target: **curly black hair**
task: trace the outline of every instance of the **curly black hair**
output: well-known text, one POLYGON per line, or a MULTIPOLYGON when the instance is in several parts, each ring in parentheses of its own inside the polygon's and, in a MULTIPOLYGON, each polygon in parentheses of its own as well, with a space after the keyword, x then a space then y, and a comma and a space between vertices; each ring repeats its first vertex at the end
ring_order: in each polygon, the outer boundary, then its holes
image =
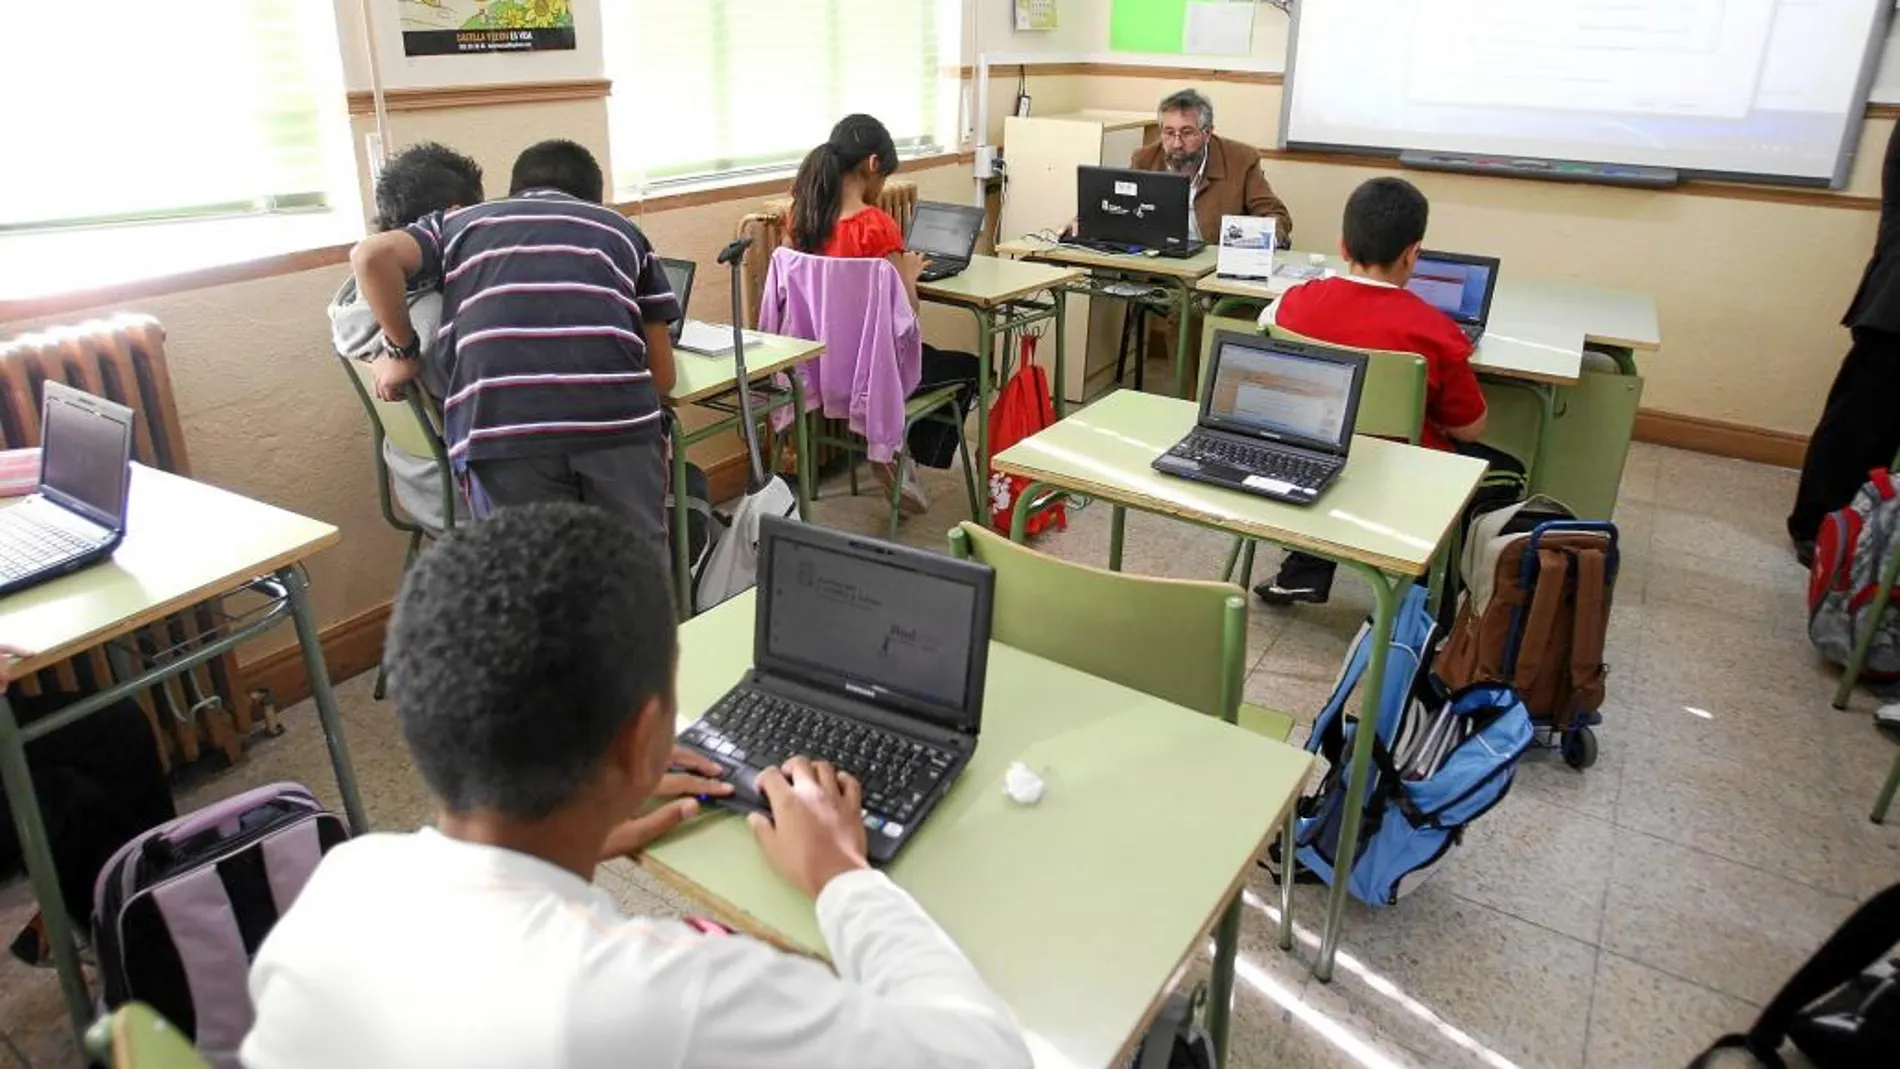
POLYGON ((592 203, 605 203, 605 180, 599 163, 587 148, 571 140, 551 139, 539 142, 522 151, 513 166, 509 195, 514 196, 531 189, 551 188, 592 203))
POLYGON ((540 819, 560 809, 598 777, 615 734, 656 696, 665 716, 673 710, 676 628, 668 580, 659 560, 622 520, 595 507, 572 503, 542 503, 501 510, 483 522, 456 529, 415 563, 401 587, 389 628, 384 660, 391 697, 413 759, 431 791, 450 812, 491 811, 519 819, 540 819))
POLYGON ((1407 249, 1423 241, 1428 223, 1429 205, 1426 196, 1407 180, 1394 177, 1379 177, 1364 182, 1348 197, 1343 216, 1342 237, 1348 256, 1356 263, 1376 267, 1387 267, 1399 260, 1407 249))
POLYGON ((408 226, 429 213, 454 207, 478 204, 485 199, 482 168, 472 159, 438 143, 422 142, 404 148, 384 164, 375 186, 378 229, 387 230, 408 226))

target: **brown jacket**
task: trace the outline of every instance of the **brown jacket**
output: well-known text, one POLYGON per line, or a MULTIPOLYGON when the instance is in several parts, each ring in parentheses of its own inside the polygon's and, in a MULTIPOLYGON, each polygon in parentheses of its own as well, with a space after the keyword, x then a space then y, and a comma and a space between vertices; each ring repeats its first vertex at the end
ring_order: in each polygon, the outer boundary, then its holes
MULTIPOLYGON (((1207 141, 1207 156, 1203 177, 1206 183, 1194 203, 1200 235, 1211 244, 1218 243, 1220 219, 1225 214, 1276 218, 1276 239, 1285 248, 1290 241, 1292 222, 1287 205, 1274 193, 1261 168, 1259 150, 1249 145, 1210 134, 1207 141)), ((1164 146, 1158 142, 1137 149, 1129 164, 1134 170, 1159 171, 1166 169, 1164 146)))

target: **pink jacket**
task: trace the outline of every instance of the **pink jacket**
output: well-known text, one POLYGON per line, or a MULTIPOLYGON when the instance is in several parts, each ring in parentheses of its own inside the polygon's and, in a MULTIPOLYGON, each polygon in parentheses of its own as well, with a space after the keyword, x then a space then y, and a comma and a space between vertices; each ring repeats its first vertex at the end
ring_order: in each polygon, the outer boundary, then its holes
MULTIPOLYGON (((905 401, 916 387, 921 373, 922 342, 920 326, 896 269, 887 260, 818 256, 783 247, 774 251, 764 285, 758 324, 762 331, 824 342, 826 350, 819 359, 799 365, 798 373, 804 376, 807 408, 821 408, 826 417, 847 419, 850 430, 867 439, 869 460, 887 464, 904 443, 905 401)), ((790 414, 782 408, 773 416, 780 429, 790 424, 790 414)))

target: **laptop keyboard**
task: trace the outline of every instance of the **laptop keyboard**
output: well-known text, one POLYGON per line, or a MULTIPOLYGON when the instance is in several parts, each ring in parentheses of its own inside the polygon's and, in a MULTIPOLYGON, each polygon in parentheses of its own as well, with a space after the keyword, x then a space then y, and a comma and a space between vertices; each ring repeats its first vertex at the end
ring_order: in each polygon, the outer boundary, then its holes
POLYGON ((44 570, 96 548, 97 543, 58 527, 40 522, 27 511, 14 507, 0 510, 0 580, 9 580, 44 570))
POLYGON ((1485 325, 1476 323, 1460 323, 1457 324, 1469 341, 1475 344, 1481 339, 1485 331, 1485 325))
POLYGON ((864 809, 900 823, 909 823, 950 770, 956 754, 858 721, 758 691, 736 690, 729 693, 681 736, 681 741, 729 761, 764 768, 777 766, 794 755, 824 760, 858 778, 863 788, 864 809))
POLYGON ((924 269, 920 275, 920 281, 933 281, 960 273, 967 265, 967 261, 926 255, 924 269))
POLYGON ((1211 435, 1193 434, 1172 451, 1177 455, 1203 463, 1211 463, 1238 469, 1247 473, 1304 487, 1318 488, 1341 466, 1338 458, 1321 458, 1211 435))

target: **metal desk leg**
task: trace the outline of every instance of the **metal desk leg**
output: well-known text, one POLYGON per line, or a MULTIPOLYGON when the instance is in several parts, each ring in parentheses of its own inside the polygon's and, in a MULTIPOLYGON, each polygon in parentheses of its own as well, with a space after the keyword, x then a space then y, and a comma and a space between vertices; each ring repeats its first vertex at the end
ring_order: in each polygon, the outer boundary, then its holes
POLYGON ((1115 504, 1111 511, 1110 537, 1108 570, 1118 572, 1122 570, 1122 563, 1125 531, 1126 509, 1123 505, 1115 504))
POLYGON ((1177 325, 1174 376, 1174 392, 1176 397, 1192 400, 1196 393, 1189 386, 1188 364, 1192 350, 1189 326, 1195 303, 1193 287, 1183 280, 1176 279, 1172 281, 1179 294, 1176 304, 1177 325))
POLYGON ((1067 345, 1066 316, 1066 290, 1058 286, 1053 290, 1055 351, 1054 360, 1054 408, 1058 419, 1064 418, 1067 413, 1066 384, 1066 349, 1067 345))
MULTIPOLYGON (((792 420, 798 512, 801 521, 811 523, 811 501, 813 473, 809 427, 805 405, 801 371, 794 367, 789 373, 793 415, 792 420)), ((676 529, 685 531, 684 523, 676 529)))
POLYGON ((672 547, 676 617, 681 622, 693 616, 692 593, 688 539, 687 476, 686 445, 678 416, 675 412, 669 422, 672 455, 673 521, 672 547))
POLYGON ((26 761, 23 737, 10 703, 0 691, 0 771, 25 864, 43 916, 65 1006, 76 1041, 83 1045, 83 1033, 91 1018, 91 1005, 78 959, 71 919, 66 913, 47 834, 26 761))
POLYGON ((1526 477, 1526 487, 1536 486, 1536 479, 1543 470, 1551 438, 1554 432, 1557 387, 1547 384, 1540 384, 1534 387, 1539 402, 1539 423, 1537 439, 1526 477))
POLYGON ((992 310, 971 308, 977 321, 979 358, 977 370, 978 404, 977 448, 976 452, 977 480, 980 486, 987 486, 990 470, 989 413, 992 397, 992 362, 994 358, 995 318, 992 310))
POLYGON ((1321 982, 1331 981, 1364 805, 1363 786, 1367 781, 1387 667, 1387 656, 1392 636, 1399 593, 1394 584, 1407 585, 1407 579, 1391 579, 1372 566, 1350 561, 1339 562, 1361 574, 1371 588, 1375 599, 1369 670, 1363 680, 1347 781, 1352 787, 1346 799, 1335 856, 1335 877, 1331 885, 1320 950, 1313 972, 1321 982))
POLYGON ((279 570, 276 575, 286 589, 293 621, 303 656, 313 701, 316 707, 352 834, 361 836, 371 829, 359 794, 321 646, 321 637, 309 605, 307 583, 301 567, 293 565, 279 570))
POLYGON ((1225 1066, 1228 1053, 1229 1030, 1236 958, 1240 930, 1242 899, 1237 892, 1223 913, 1216 930, 1215 946, 1208 990, 1209 998, 1206 1015, 1206 1024, 1215 1052, 1215 1066, 1225 1066))

